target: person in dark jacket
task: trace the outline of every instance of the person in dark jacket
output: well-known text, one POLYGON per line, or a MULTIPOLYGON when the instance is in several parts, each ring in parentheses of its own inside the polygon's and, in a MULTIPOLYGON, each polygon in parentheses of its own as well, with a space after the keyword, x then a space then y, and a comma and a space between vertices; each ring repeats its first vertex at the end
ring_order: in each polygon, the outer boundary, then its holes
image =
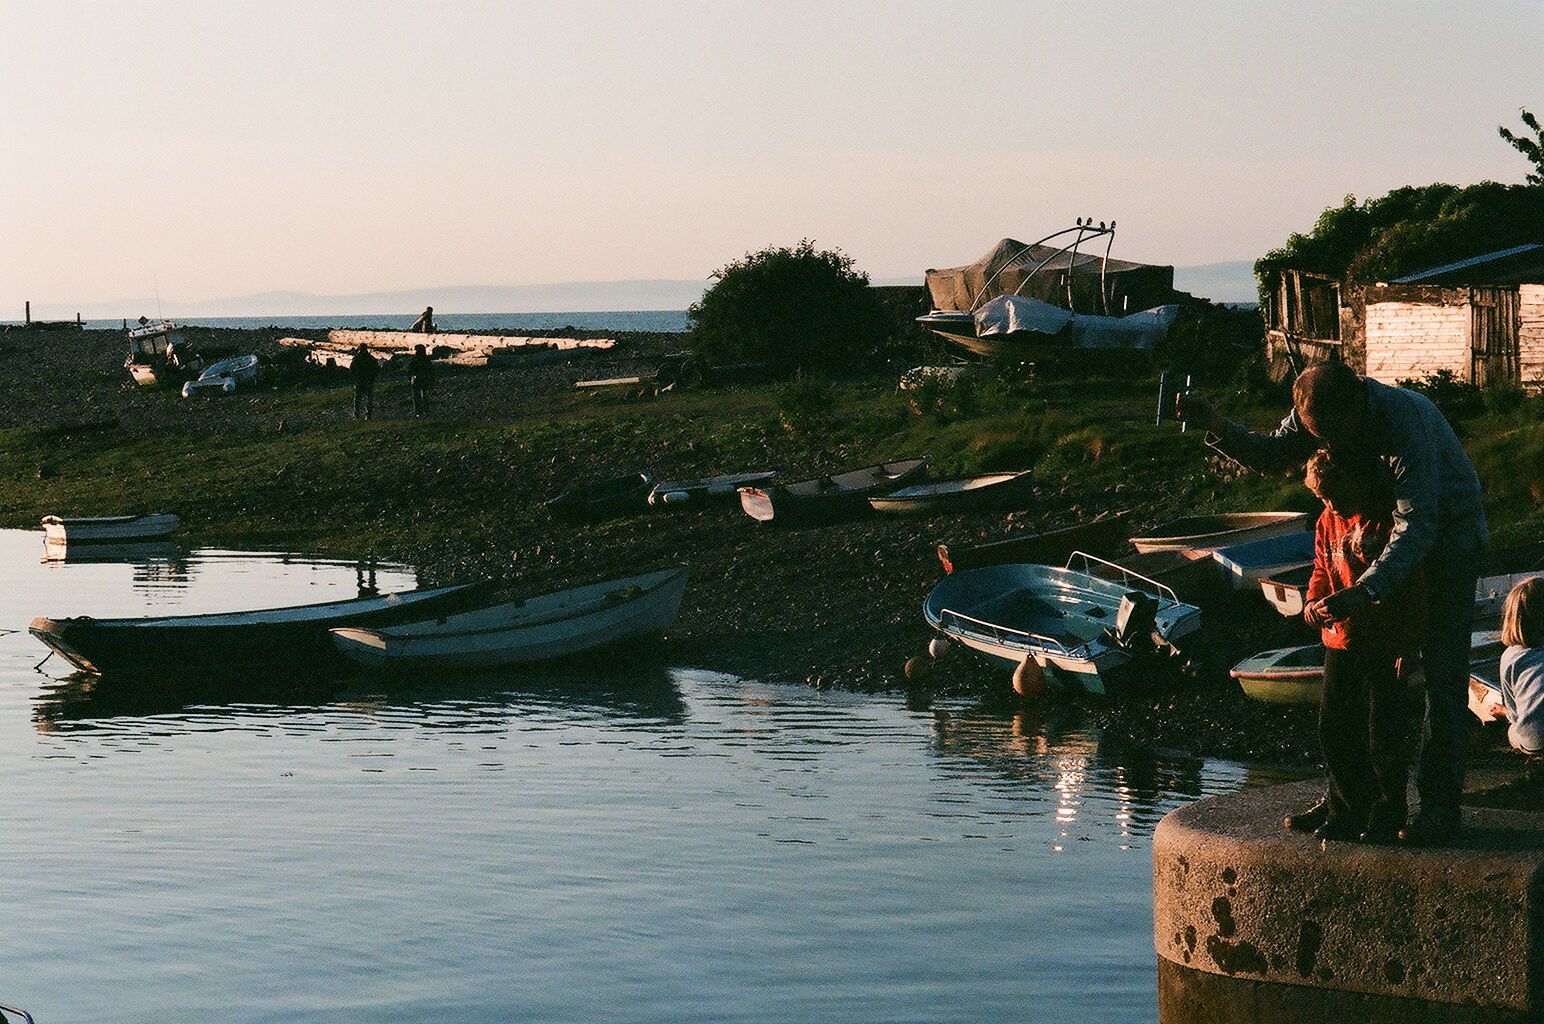
POLYGON ((1392 528, 1385 548, 1354 584, 1324 599, 1328 617, 1342 620, 1395 592, 1418 565, 1425 565, 1427 630, 1422 649, 1430 737, 1421 749, 1417 774, 1420 810, 1399 832, 1399 839, 1416 846, 1448 842, 1458 836, 1467 744, 1468 666, 1476 580, 1489 538, 1479 479, 1456 434, 1436 406, 1421 394, 1362 377, 1340 362, 1309 366, 1294 382, 1292 412, 1269 434, 1254 433, 1220 415, 1205 398, 1186 392, 1176 402, 1181 418, 1209 430, 1208 444, 1249 468, 1269 473, 1304 463, 1320 446, 1380 459, 1392 473, 1395 503, 1392 528))
POLYGON ((424 344, 417 344, 407 367, 412 393, 415 417, 422 417, 427 409, 427 395, 434 378, 432 362, 424 344))
POLYGON ((373 390, 379 371, 379 362, 362 342, 357 348, 351 361, 349 369, 354 386, 354 403, 353 414, 354 418, 371 419, 373 412, 373 390))

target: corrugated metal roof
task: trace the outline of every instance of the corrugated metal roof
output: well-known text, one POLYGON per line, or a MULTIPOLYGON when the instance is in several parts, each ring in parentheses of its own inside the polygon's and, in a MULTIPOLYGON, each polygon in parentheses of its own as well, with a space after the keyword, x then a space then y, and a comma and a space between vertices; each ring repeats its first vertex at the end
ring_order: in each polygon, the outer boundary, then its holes
MULTIPOLYGON (((1401 284, 1434 283, 1437 279, 1472 271, 1479 271, 1487 264, 1496 263, 1531 253, 1536 253, 1540 260, 1540 264, 1544 267, 1544 244, 1525 244, 1425 270, 1397 279, 1390 283, 1401 284)), ((1467 280, 1461 283, 1481 283, 1477 280, 1467 280)))

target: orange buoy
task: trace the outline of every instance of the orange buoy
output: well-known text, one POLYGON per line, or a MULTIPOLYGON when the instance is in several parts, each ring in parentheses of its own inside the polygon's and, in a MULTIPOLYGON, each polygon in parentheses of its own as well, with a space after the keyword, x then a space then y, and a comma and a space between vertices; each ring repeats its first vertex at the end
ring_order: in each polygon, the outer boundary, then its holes
POLYGON ((933 668, 934 658, 925 655, 913 657, 906 662, 904 668, 904 676, 909 681, 919 681, 927 676, 933 668))
POLYGON ((1030 697, 1042 694, 1046 688, 1046 679, 1044 669, 1032 658, 1027 657, 1014 671, 1012 681, 1014 691, 1022 696, 1030 697))

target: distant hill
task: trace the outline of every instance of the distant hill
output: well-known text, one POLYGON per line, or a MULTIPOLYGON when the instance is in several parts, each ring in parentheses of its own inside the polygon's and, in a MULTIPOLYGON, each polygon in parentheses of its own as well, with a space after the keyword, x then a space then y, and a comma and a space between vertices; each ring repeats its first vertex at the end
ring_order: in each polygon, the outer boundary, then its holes
POLYGON ((415 314, 430 305, 439 313, 484 313, 682 310, 698 299, 709 284, 707 280, 628 280, 509 286, 453 286, 370 293, 327 295, 288 291, 275 291, 201 301, 143 298, 73 307, 34 301, 31 313, 35 319, 73 319, 77 311, 88 319, 132 319, 140 315, 188 319, 215 317, 344 315, 382 313, 415 314))
POLYGON ((1254 303, 1259 300, 1253 261, 1234 261, 1212 264, 1175 268, 1175 288, 1219 303, 1254 303))

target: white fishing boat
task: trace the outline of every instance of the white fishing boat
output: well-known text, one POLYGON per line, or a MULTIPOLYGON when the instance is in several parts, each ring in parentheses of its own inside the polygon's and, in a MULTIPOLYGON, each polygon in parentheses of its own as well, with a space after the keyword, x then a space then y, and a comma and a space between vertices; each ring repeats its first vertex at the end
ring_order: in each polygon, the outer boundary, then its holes
POLYGON ((349 659, 371 668, 424 666, 462 668, 489 667, 542 661, 578 654, 629 639, 664 632, 674 625, 689 576, 685 566, 574 588, 521 601, 509 602, 438 618, 379 628, 343 627, 331 629, 334 645, 349 659))
POLYGON ((169 370, 175 371, 181 363, 177 352, 184 344, 181 325, 169 320, 152 322, 145 320, 138 326, 127 331, 128 353, 124 365, 137 385, 150 386, 160 383, 169 370))
POLYGON ((1113 674, 1140 654, 1171 646, 1200 626, 1200 608, 1181 602, 1170 588, 1078 551, 1064 567, 1027 564, 1003 564, 952 572, 933 589, 924 603, 924 616, 934 628, 994 661, 1015 669, 1027 660, 1035 660, 1052 683, 1104 694, 1120 684, 1113 674), (1089 571, 1096 567, 1110 579, 1089 571))
POLYGON ((89 517, 64 517, 53 515, 43 517, 41 521, 47 542, 54 544, 76 544, 98 542, 118 542, 159 538, 170 534, 178 525, 179 519, 174 513, 134 516, 89 517))

